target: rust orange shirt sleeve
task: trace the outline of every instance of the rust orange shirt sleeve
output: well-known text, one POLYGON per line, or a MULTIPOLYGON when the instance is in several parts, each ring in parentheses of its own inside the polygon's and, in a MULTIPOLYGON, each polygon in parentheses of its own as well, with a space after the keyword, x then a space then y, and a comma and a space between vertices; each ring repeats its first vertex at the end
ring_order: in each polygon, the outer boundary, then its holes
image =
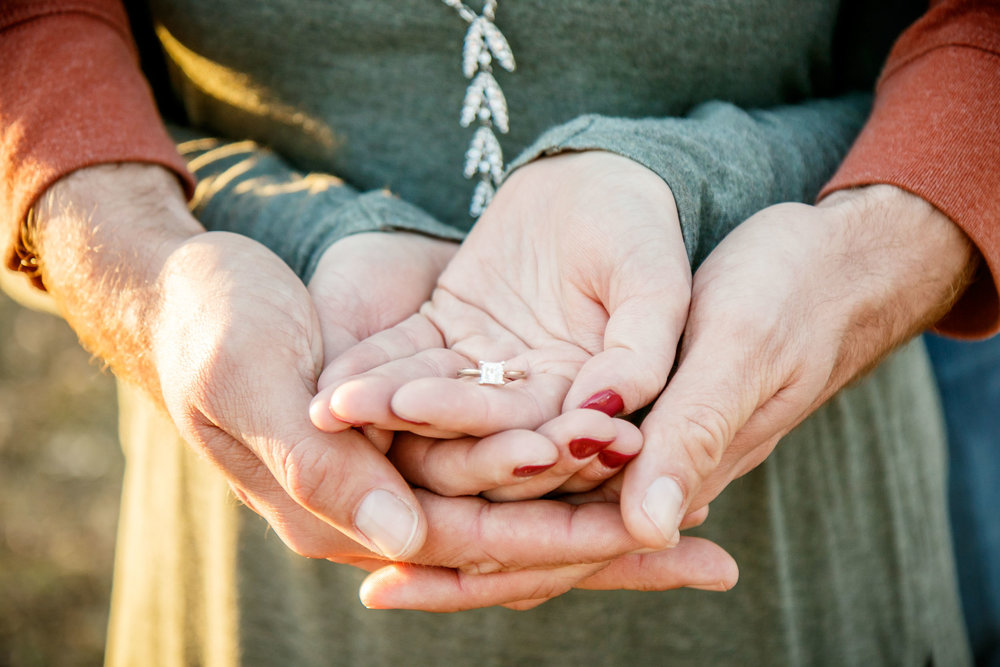
POLYGON ((18 267, 19 227, 33 203, 54 181, 76 169, 102 163, 133 161, 160 164, 176 173, 190 193, 193 181, 160 120, 150 91, 141 73, 125 10, 117 0, 20 0, 0 3, 0 124, 0 246, 9 269, 18 267))
POLYGON ((936 206, 963 229, 985 258, 979 276, 953 309, 935 328, 954 337, 975 338, 1000 331, 1000 305, 997 288, 1000 277, 1000 4, 994 0, 953 0, 934 3, 929 11, 901 36, 891 53, 877 87, 877 93, 871 117, 837 173, 821 193, 821 197, 835 190, 878 183, 890 183, 915 194, 936 206))

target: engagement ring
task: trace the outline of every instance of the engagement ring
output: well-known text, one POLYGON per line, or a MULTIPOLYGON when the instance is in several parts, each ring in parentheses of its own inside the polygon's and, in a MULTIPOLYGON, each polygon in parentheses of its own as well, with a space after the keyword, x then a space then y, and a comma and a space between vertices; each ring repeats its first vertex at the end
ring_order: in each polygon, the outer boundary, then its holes
POLYGON ((498 385, 503 385, 509 380, 525 379, 528 372, 519 370, 505 370, 505 362, 491 362, 479 361, 476 369, 470 368, 459 370, 457 374, 460 377, 479 377, 479 384, 498 385))

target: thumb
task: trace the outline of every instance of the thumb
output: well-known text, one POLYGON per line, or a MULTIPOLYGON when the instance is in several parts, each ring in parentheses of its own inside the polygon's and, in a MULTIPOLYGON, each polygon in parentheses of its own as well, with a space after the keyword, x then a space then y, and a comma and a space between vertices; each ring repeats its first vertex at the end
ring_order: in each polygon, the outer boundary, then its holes
POLYGON ((720 352, 726 348, 714 340, 704 340, 702 345, 696 341, 684 351, 677 372, 640 427, 644 437, 644 449, 626 470, 621 499, 623 518, 628 530, 637 540, 650 547, 658 549, 677 545, 682 518, 691 511, 699 509, 690 505, 705 480, 716 470, 733 439, 754 412, 757 402, 752 382, 740 373, 747 365, 720 352))
POLYGON ((657 268, 652 278, 647 271, 638 271, 639 265, 649 265, 641 261, 626 264, 614 273, 609 291, 611 297, 605 301, 609 316, 604 330, 603 349, 581 367, 564 401, 563 411, 581 408, 598 409, 613 417, 619 413, 630 413, 652 402, 663 389, 674 362, 675 352, 686 322, 691 295, 690 267, 682 252, 676 261, 665 260, 662 256, 650 259, 657 268))
POLYGON ((202 404, 201 418, 186 419, 195 433, 194 441, 252 501, 286 543, 297 553, 314 557, 329 557, 338 553, 343 545, 335 533, 316 524, 317 518, 340 533, 386 557, 403 560, 419 550, 427 533, 426 519, 411 489, 391 464, 363 435, 352 430, 330 435, 317 430, 309 420, 307 409, 311 396, 308 382, 293 370, 295 362, 279 354, 265 360, 251 372, 226 382, 222 390, 213 392, 202 404))

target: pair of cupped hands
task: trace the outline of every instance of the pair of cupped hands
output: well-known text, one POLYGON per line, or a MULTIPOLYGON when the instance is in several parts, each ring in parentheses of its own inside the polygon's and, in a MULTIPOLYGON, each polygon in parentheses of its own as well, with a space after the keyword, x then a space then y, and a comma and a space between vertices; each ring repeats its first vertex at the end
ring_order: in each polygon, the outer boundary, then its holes
MULTIPOLYGON (((234 490, 297 554, 356 565, 369 571, 360 595, 368 607, 450 611, 495 605, 527 609, 575 588, 661 590, 683 587, 725 591, 737 583, 737 565, 719 545, 679 532, 707 520, 709 503, 735 478, 763 462, 783 435, 873 361, 940 314, 970 253, 959 230, 923 202, 891 188, 864 193, 876 206, 833 196, 822 206, 779 204, 748 218, 714 249, 692 277, 671 190, 656 174, 625 158, 599 151, 552 156, 514 170, 461 246, 414 234, 367 233, 346 237, 326 249, 307 287, 273 253, 244 236, 201 230, 188 213, 170 174, 156 167, 91 168, 92 177, 121 183, 123 169, 137 169, 147 201, 122 224, 91 225, 86 280, 70 279, 67 244, 41 238, 50 292, 65 286, 64 311, 83 339, 120 374, 146 387, 164 405, 186 440, 220 469, 234 490), (528 375, 503 386, 485 386, 456 374, 481 360, 501 362, 528 375), (912 216, 906 229, 864 213, 887 210, 902 193, 912 216), (148 260, 143 276, 107 263, 140 253, 148 260), (937 267, 914 280, 913 268, 933 255, 937 267), (78 286, 87 282, 106 299, 87 302, 78 286), (652 404, 639 426, 620 418, 652 404), (932 249, 904 247, 915 233, 932 249)), ((62 199, 114 196, 79 179, 60 185, 62 199)), ((121 217, 108 203, 99 203, 94 216, 121 217)))

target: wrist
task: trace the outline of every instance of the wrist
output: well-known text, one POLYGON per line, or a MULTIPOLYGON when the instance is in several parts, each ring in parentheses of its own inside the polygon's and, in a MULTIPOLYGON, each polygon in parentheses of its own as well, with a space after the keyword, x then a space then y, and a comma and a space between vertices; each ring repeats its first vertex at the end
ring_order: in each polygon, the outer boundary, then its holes
POLYGON ((144 367, 141 352, 149 347, 148 323, 152 322, 158 298, 157 281, 165 259, 183 240, 203 231, 187 210, 184 196, 173 174, 159 166, 132 163, 87 167, 64 177, 48 189, 35 206, 33 240, 41 276, 56 305, 89 350, 109 363, 118 374, 158 392, 152 369, 144 367))
POLYGON ((873 185, 834 193, 818 204, 832 224, 831 232, 839 237, 847 271, 859 278, 852 285, 866 300, 871 316, 882 321, 891 316, 895 338, 903 340, 930 326, 944 316, 969 284, 979 261, 979 255, 965 233, 943 213, 918 196, 891 185, 873 185))

